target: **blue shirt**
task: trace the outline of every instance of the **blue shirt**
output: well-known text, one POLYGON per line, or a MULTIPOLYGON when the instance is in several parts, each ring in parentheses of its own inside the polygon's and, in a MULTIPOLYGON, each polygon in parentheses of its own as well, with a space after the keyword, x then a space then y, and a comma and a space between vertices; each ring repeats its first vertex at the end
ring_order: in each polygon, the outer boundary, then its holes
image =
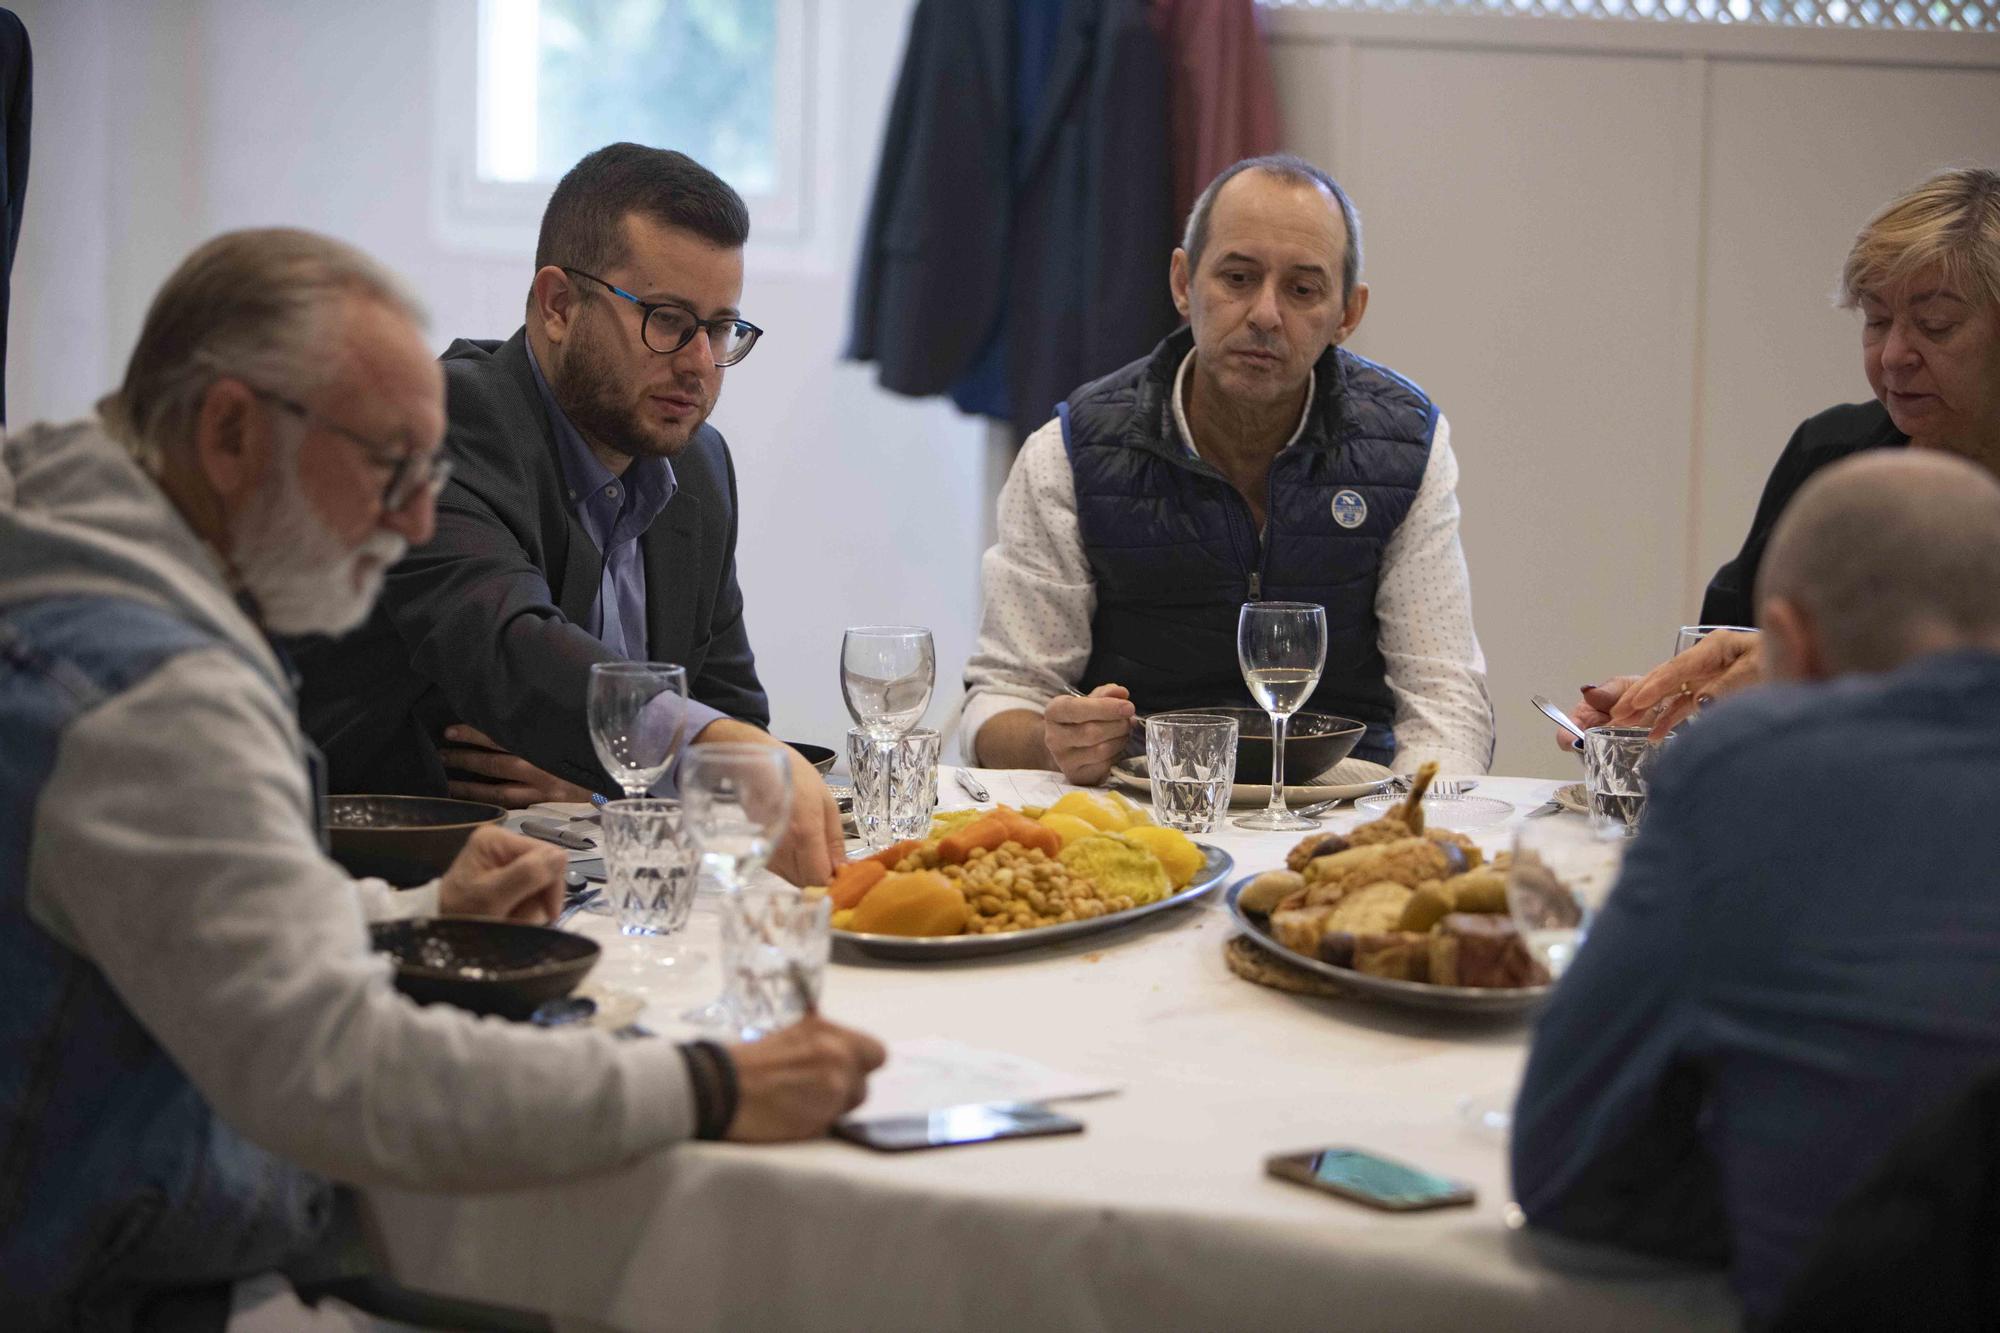
POLYGON ((2000 655, 1966 651, 1924 657, 1891 674, 1763 690, 1727 702, 1671 746, 1650 789, 1649 808, 1618 885, 1539 1022, 1516 1112, 1512 1156, 1515 1192, 1532 1225, 1686 1260, 1725 1263, 1752 1319, 1772 1316, 1832 1208, 1918 1119, 2000 1058, 2000 655))
POLYGON ((668 459, 646 455, 634 459, 621 478, 613 475, 588 447, 553 396, 530 343, 527 349, 529 364, 556 434, 558 458, 571 508, 604 558, 600 589, 584 627, 622 659, 648 661, 645 572, 638 540, 677 491, 677 481, 668 459))

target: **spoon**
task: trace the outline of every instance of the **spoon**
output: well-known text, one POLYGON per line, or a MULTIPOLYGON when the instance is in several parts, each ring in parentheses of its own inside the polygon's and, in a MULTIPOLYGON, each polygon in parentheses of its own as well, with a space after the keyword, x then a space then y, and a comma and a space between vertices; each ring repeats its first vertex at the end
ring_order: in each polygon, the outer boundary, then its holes
POLYGON ((1531 701, 1536 707, 1573 737, 1572 748, 1578 750, 1583 748, 1586 733, 1545 697, 1537 694, 1530 697, 1531 701))

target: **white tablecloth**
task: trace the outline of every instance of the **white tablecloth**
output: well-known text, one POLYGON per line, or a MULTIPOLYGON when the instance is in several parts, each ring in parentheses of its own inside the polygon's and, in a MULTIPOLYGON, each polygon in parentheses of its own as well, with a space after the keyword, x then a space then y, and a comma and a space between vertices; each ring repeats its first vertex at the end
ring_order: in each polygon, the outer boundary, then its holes
MULTIPOLYGON (((825 985, 827 1014, 889 1039, 942 1035, 1119 1082, 1122 1093, 1066 1107, 1088 1125, 1084 1135, 888 1156, 829 1141, 775 1148, 687 1145, 598 1178, 469 1199, 374 1191, 366 1201, 395 1276, 409 1286, 552 1314, 566 1328, 677 1328, 1508 1329, 1734 1328, 1738 1316, 1722 1280, 1548 1248, 1509 1228, 1504 1139, 1468 1120, 1460 1104, 1504 1105, 1519 1079, 1527 1025, 1402 1011, 1363 1001, 1300 999, 1236 979, 1221 957, 1233 927, 1217 896, 1066 947, 941 966, 836 959, 825 985), (1385 1215, 1265 1177, 1267 1154, 1333 1144, 1358 1146, 1474 1183, 1477 1207, 1385 1215)), ((645 1021, 673 1034, 673 1016, 718 989, 716 917, 697 911, 691 946, 706 958, 658 989, 645 1021)), ((1234 854, 1240 874, 1278 866, 1296 836, 1227 830, 1209 838, 1234 854)), ((980 772, 995 800, 1046 804, 1061 788, 1051 775, 980 772)), ((602 981, 619 986, 644 960, 598 918, 578 917, 607 945, 602 981)), ((1514 802, 1516 821, 1555 789, 1551 781, 1490 778, 1477 791, 1514 802)), ((1505 847, 1511 824, 1475 834, 1490 847, 1505 847)), ((1358 819, 1344 807, 1327 826, 1345 829, 1358 819)), ((947 780, 945 805, 968 803, 947 780)))

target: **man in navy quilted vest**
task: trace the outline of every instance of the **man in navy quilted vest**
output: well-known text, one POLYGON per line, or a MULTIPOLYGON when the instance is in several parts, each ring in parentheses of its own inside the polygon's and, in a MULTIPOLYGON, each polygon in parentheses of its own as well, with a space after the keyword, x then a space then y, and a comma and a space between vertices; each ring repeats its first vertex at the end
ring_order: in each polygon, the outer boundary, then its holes
POLYGON ((750 1047, 614 1040, 605 1032, 544 1030, 411 1003, 393 988, 389 962, 370 951, 368 920, 444 912, 545 920, 561 901, 562 852, 497 828, 480 829, 440 881, 404 893, 350 876, 321 852, 309 759, 284 661, 265 633, 338 633, 361 621, 402 549, 431 536, 445 422, 443 379, 402 285, 350 247, 301 231, 263 230, 219 236, 186 260, 151 305, 123 385, 92 418, 18 432, 0 450, 0 1154, 0 1329, 221 1328, 235 1279, 343 1256, 353 1210, 336 1206, 335 1182, 426 1190, 497 1188, 600 1170, 689 1137, 782 1138, 814 1136, 858 1100, 879 1046, 814 1018, 750 1047))
POLYGON ((1175 304, 1189 323, 1143 359, 1079 388, 1024 446, 1000 498, 998 543, 985 554, 981 636, 968 668, 959 744, 969 760, 991 767, 1055 767, 1074 783, 1100 782, 1126 748, 1136 713, 1252 702, 1236 661, 1236 627, 1241 604, 1259 599, 1323 603, 1330 637, 1324 675, 1304 708, 1358 719, 1368 726, 1355 755, 1405 771, 1436 759, 1447 773, 1484 773, 1492 758, 1493 722, 1458 529, 1457 466, 1444 416, 1415 383, 1343 348, 1367 310, 1358 215, 1337 182, 1303 159, 1285 155, 1239 161, 1199 196, 1168 272, 1175 304))

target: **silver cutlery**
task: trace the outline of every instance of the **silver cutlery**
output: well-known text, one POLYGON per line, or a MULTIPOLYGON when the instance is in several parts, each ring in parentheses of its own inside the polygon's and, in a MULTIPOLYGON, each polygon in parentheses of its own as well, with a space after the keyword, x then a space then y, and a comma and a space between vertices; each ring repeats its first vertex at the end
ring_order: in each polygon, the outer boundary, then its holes
POLYGON ((558 928, 562 926, 580 910, 599 897, 601 890, 591 886, 569 898, 565 906, 554 919, 551 925, 558 928))
POLYGON ((965 769, 956 769, 954 773, 956 782, 975 802, 985 803, 992 799, 988 790, 975 779, 965 769))
POLYGON ((597 845, 593 840, 567 830, 562 821, 540 817, 532 817, 521 820, 520 831, 528 836, 544 840, 574 851, 585 851, 594 849, 597 845))
POLYGON ((1542 805, 1529 812, 1525 818, 1540 818, 1560 813, 1564 808, 1560 802, 1550 799, 1542 805))
POLYGON ((1573 737, 1572 748, 1580 751, 1584 746, 1585 733, 1581 728, 1544 696, 1537 694, 1531 696, 1531 703, 1573 737))
MULTIPOLYGON (((1464 795, 1474 790, 1478 784, 1476 780, 1462 779, 1439 780, 1434 778, 1427 790, 1427 796, 1452 797, 1464 795)), ((1398 775, 1385 781, 1382 794, 1408 795, 1412 780, 1406 775, 1398 775)))

